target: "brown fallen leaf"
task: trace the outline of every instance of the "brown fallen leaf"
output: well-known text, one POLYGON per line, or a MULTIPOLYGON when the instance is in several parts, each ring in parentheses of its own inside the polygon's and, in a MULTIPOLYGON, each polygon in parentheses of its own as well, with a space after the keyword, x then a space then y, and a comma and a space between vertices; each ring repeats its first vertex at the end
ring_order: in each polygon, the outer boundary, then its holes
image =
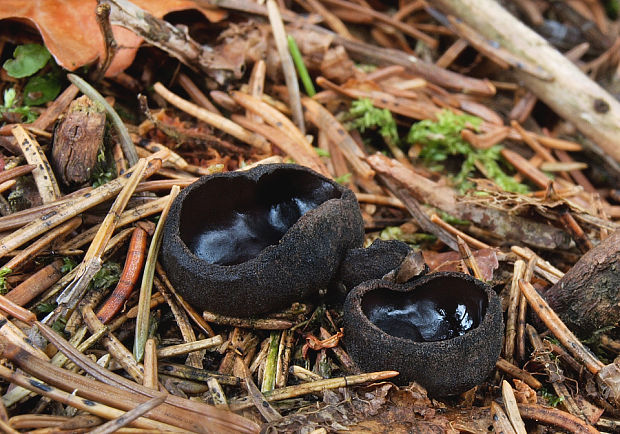
MULTIPOLYGON (((26 22, 39 30, 45 45, 60 66, 71 71, 104 57, 105 52, 102 35, 95 14, 97 0, 2 0, 0 4, 0 19, 14 19, 26 22)), ((226 11, 216 8, 199 7, 193 0, 133 0, 133 3, 159 18, 171 12, 190 9, 199 10, 209 21, 216 22, 222 20, 226 15, 226 11)), ((105 76, 114 76, 121 72, 131 64, 143 39, 130 31, 118 26, 112 26, 114 35, 120 48, 105 76)))
MULTIPOLYGON (((449 252, 439 253, 427 250, 423 252, 424 259, 432 272, 443 271, 461 271, 459 268, 461 257, 458 252, 449 252)), ((482 249, 473 251, 473 255, 476 259, 481 272, 484 279, 488 281, 492 279, 494 270, 498 268, 499 265, 495 249, 482 249)))
POLYGON ((518 403, 531 404, 537 404, 537 398, 536 391, 524 382, 518 379, 512 379, 515 386, 515 397, 518 403))

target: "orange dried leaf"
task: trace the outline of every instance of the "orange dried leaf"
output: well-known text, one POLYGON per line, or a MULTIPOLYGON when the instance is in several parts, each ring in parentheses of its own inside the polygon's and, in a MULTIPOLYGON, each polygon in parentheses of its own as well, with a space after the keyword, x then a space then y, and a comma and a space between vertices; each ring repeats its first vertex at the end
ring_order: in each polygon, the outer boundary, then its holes
MULTIPOLYGON (((0 5, 0 19, 13 19, 23 21, 35 27, 40 33, 44 43, 59 65, 71 71, 104 57, 105 51, 102 37, 95 13, 97 0, 1 0, 0 5)), ((190 9, 199 10, 209 21, 219 21, 227 15, 222 9, 199 7, 193 0, 133 0, 133 3, 159 18, 171 12, 190 9)), ((121 72, 131 64, 143 39, 126 29, 113 25, 114 35, 120 48, 107 72, 106 76, 113 76, 121 72)))

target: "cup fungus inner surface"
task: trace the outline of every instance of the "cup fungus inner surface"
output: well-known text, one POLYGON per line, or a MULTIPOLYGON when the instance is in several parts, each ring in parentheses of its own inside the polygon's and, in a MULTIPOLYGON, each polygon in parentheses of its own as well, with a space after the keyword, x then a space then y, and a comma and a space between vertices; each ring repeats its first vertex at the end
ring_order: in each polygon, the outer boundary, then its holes
POLYGON ((328 200, 342 197, 339 189, 326 180, 307 172, 291 169, 281 169, 272 173, 263 175, 257 182, 242 176, 214 178, 189 194, 184 201, 180 219, 180 237, 193 254, 211 264, 226 265, 240 264, 254 258, 267 246, 277 244, 286 232, 306 213, 328 200))
POLYGON ((445 340, 460 336, 475 328, 481 323, 487 308, 487 297, 484 291, 473 283, 456 277, 443 277, 432 279, 408 292, 399 292, 380 287, 365 294, 362 300, 362 310, 366 317, 379 328, 390 335, 418 342, 429 342, 445 340))

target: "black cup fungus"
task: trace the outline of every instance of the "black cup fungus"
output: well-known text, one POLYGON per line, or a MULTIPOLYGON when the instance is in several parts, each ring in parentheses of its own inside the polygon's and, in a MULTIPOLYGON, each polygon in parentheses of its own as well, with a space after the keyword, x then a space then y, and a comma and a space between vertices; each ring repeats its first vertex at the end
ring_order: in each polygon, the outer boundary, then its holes
POLYGON ((406 243, 396 240, 384 240, 377 238, 369 247, 365 248, 352 249, 344 256, 338 275, 338 279, 347 289, 351 289, 365 281, 375 279, 379 279, 389 272, 399 267, 411 249, 406 243))
POLYGON ((352 191, 304 167, 290 164, 259 165, 251 170, 225 173, 203 177, 181 192, 172 205, 164 230, 161 254, 162 263, 175 287, 188 302, 197 308, 232 316, 250 316, 285 307, 325 288, 335 276, 341 261, 348 250, 361 246, 363 241, 363 223, 356 198, 352 191))
POLYGON ((344 307, 344 340, 350 355, 363 371, 397 370, 401 374, 395 379, 402 385, 414 381, 425 387, 431 396, 446 396, 459 394, 483 382, 492 371, 501 351, 503 332, 502 314, 499 298, 491 288, 482 282, 462 273, 444 272, 430 274, 401 285, 381 280, 366 281, 355 288, 348 294, 344 307))

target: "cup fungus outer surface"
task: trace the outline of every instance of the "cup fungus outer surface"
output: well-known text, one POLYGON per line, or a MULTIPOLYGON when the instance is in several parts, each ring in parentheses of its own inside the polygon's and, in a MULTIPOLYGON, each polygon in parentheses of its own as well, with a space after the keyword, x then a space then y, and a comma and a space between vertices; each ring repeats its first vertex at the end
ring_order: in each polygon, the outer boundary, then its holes
POLYGON ((363 242, 363 222, 354 193, 349 189, 302 166, 291 164, 267 164, 245 171, 229 172, 203 177, 182 191, 173 203, 165 225, 161 253, 161 260, 171 282, 183 297, 196 308, 230 316, 247 317, 283 308, 325 288, 336 275, 341 260, 348 250, 361 246, 363 242))
MULTIPOLYGON (((344 307, 344 342, 348 352, 361 369, 366 372, 388 370, 397 370, 400 374, 395 381, 400 384, 406 384, 415 381, 425 387, 430 396, 448 396, 460 394, 483 382, 493 370, 501 352, 503 333, 503 319, 499 298, 490 286, 466 274, 453 272, 440 272, 427 275, 401 285, 381 280, 372 280, 360 284, 348 294, 344 307), (389 334, 370 320, 364 310, 364 298, 376 291, 383 293, 394 292, 393 296, 386 300, 386 304, 394 304, 395 300, 408 296, 415 297, 416 291, 424 291, 425 286, 433 285, 435 289, 440 281, 450 285, 458 280, 465 286, 478 289, 483 296, 485 307, 478 325, 458 336, 443 340, 431 341, 418 341, 389 334)), ((454 297, 458 297, 458 288, 454 287, 454 297)))

